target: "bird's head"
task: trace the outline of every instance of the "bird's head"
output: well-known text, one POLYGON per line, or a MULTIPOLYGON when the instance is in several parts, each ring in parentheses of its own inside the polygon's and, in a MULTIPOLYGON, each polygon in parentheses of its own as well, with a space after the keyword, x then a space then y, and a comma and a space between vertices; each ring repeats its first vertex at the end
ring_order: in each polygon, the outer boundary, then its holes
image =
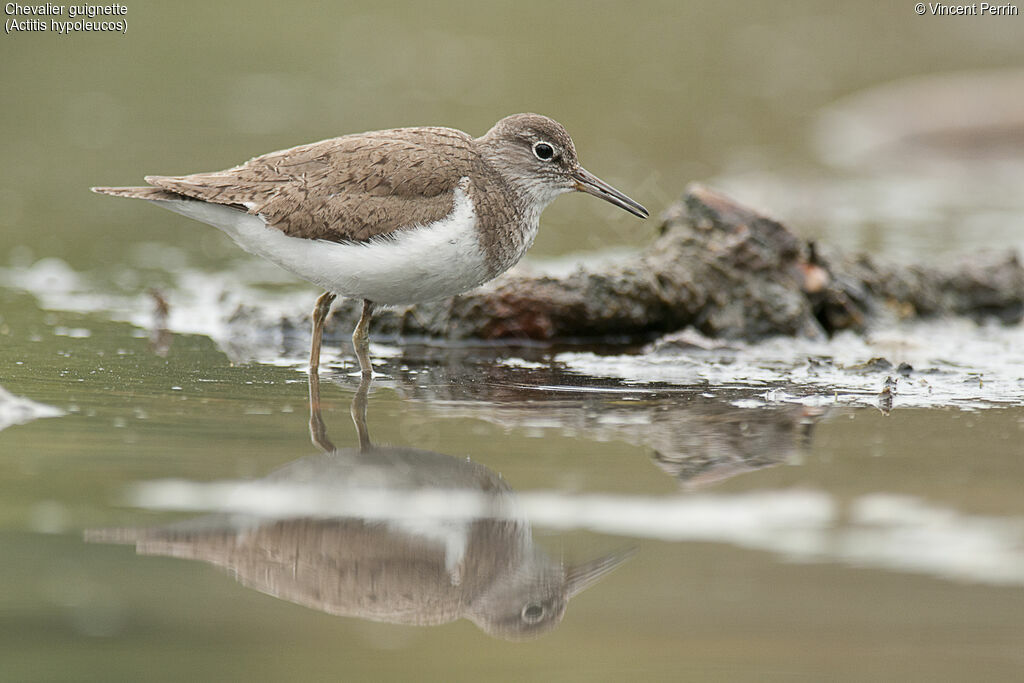
POLYGON ((583 191, 605 200, 641 218, 646 218, 650 215, 645 207, 590 173, 580 165, 572 139, 562 125, 550 118, 536 114, 517 114, 500 119, 479 141, 489 162, 510 182, 543 207, 560 194, 573 191, 583 191))

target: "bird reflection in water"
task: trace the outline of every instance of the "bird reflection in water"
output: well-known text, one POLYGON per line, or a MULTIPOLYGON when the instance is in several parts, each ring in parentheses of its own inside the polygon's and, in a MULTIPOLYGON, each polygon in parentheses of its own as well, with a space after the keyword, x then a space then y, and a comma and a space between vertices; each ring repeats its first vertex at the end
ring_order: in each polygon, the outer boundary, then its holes
POLYGON ((516 640, 542 635, 560 624, 570 599, 606 576, 632 555, 632 550, 614 552, 580 564, 566 565, 548 555, 534 543, 529 521, 518 512, 515 493, 498 473, 468 459, 405 447, 375 446, 365 425, 369 379, 362 381, 350 408, 359 439, 359 447, 336 449, 329 439, 320 408, 319 377, 310 374, 310 439, 324 453, 296 460, 267 476, 264 483, 328 486, 334 495, 375 490, 390 494, 435 490, 468 492, 482 498, 484 514, 470 518, 405 518, 390 520, 350 518, 243 519, 227 515, 212 515, 152 529, 115 529, 87 532, 87 541, 133 543, 139 553, 202 560, 229 570, 243 585, 286 600, 336 615, 400 624, 436 625, 466 617, 491 636, 516 640))

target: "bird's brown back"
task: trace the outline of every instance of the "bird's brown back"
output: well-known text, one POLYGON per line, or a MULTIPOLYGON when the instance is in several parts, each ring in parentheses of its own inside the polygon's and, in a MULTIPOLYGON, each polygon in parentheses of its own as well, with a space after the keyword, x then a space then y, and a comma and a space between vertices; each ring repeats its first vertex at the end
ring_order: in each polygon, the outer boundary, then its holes
POLYGON ((440 220, 452 211, 456 189, 464 176, 489 179, 494 175, 476 151, 473 139, 463 132, 447 128, 425 127, 378 131, 340 137, 259 156, 242 165, 222 171, 176 177, 150 176, 145 180, 159 188, 190 198, 237 207, 263 217, 269 225, 295 237, 343 242, 359 242, 440 220))

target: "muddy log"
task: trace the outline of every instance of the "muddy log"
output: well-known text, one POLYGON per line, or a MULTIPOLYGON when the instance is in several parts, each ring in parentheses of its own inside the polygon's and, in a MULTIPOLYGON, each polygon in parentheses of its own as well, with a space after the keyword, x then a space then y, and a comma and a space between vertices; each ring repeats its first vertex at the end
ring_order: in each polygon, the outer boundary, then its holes
MULTIPOLYGON (((1024 271, 1015 253, 972 254, 946 266, 894 263, 862 253, 850 253, 801 240, 782 224, 705 187, 694 184, 664 215, 655 240, 640 254, 597 268, 582 267, 564 278, 512 272, 472 292, 447 300, 377 313, 372 332, 387 336, 493 340, 644 340, 691 326, 707 336, 753 340, 777 334, 820 337, 845 329, 861 330, 881 319, 958 315, 1018 322, 1024 314, 1024 271)), ((357 302, 338 302, 326 331, 335 341, 347 338, 358 317, 357 302)))

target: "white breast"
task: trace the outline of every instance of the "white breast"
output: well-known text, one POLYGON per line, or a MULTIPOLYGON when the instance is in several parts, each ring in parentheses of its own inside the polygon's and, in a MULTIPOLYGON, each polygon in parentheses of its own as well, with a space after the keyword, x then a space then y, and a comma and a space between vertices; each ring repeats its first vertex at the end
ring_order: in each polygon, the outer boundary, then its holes
POLYGON ((327 290, 346 297, 367 299, 379 304, 408 304, 451 296, 476 287, 488 279, 488 270, 476 231, 477 216, 467 190, 469 179, 464 177, 456 190, 453 211, 440 221, 410 229, 406 229, 360 244, 348 244, 291 237, 277 229, 267 226, 261 218, 219 205, 186 200, 153 202, 182 214, 217 227, 229 235, 246 251, 265 258, 298 276, 327 290))

